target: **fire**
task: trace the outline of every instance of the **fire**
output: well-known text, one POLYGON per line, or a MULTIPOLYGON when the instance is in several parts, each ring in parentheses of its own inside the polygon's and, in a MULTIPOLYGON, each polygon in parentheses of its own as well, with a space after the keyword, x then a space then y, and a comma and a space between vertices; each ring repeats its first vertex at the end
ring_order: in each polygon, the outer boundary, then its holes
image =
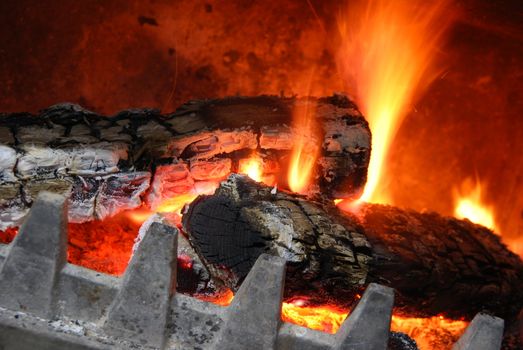
POLYGON ((200 295, 196 296, 198 299, 218 305, 223 306, 229 306, 232 301, 234 297, 234 293, 229 289, 224 290, 226 291, 212 295, 200 295))
POLYGON ((347 316, 348 312, 334 305, 308 306, 303 300, 299 299, 291 302, 284 302, 282 305, 282 321, 293 323, 305 327, 333 334, 337 331, 347 316))
POLYGON ((315 163, 318 156, 319 148, 317 143, 315 134, 316 130, 314 117, 315 113, 315 107, 311 102, 307 101, 304 106, 296 107, 293 113, 293 124, 295 132, 294 139, 294 145, 291 154, 288 175, 288 183, 291 190, 297 193, 305 193, 309 185, 315 163))
MULTIPOLYGON (((452 320, 440 315, 426 318, 409 317, 392 314, 391 329, 393 331, 405 333, 415 340, 420 350, 446 350, 459 338, 469 323, 463 320, 452 320)), ((346 318, 349 314, 349 310, 340 307, 334 304, 314 305, 308 305, 308 300, 305 298, 295 298, 282 303, 281 315, 282 321, 291 323, 312 329, 332 334, 337 332, 346 318)), ((211 296, 207 295, 198 296, 199 299, 222 306, 228 306, 234 298, 234 293, 229 289, 211 296)), ((361 298, 361 295, 356 295, 357 300, 361 298)))
MULTIPOLYGON (((391 322, 391 330, 393 331, 405 333, 415 340, 420 350, 443 350, 455 343, 468 324, 468 322, 461 320, 454 320, 448 319, 442 316, 437 316, 424 318, 408 317, 393 315, 391 322)), ((345 319, 349 313, 347 310, 340 308, 335 305, 308 306, 300 304, 298 299, 298 302, 283 303, 282 308, 282 320, 288 322, 309 328, 333 334, 337 332, 345 319)))
POLYGON ((114 275, 123 275, 130 259, 132 248, 142 222, 130 220, 128 212, 124 212, 98 222, 98 220, 78 224, 72 223, 68 223, 68 262, 94 270, 114 275))
POLYGON ((379 203, 390 203, 383 175, 388 149, 401 123, 409 109, 409 105, 432 80, 430 75, 436 51, 441 46, 445 31, 449 26, 452 17, 449 13, 449 0, 429 1, 417 0, 369 1, 365 7, 348 6, 345 16, 339 18, 338 23, 342 41, 339 52, 339 65, 343 75, 350 84, 358 88, 357 95, 359 104, 369 122, 372 133, 372 150, 366 187, 362 196, 362 200, 379 203))
POLYGON ((454 320, 448 319, 442 316, 437 316, 425 318, 406 317, 393 315, 391 322, 391 330, 404 333, 408 335, 416 341, 417 345, 420 350, 440 350, 449 349, 459 338, 469 323, 462 320, 454 320))
POLYGON ((129 220, 134 223, 139 224, 143 224, 152 214, 153 216, 153 212, 145 208, 141 208, 133 210, 132 210, 125 212, 126 215, 129 220))
POLYGON ((162 213, 181 213, 182 208, 188 203, 192 202, 198 195, 193 193, 185 193, 178 196, 164 200, 156 209, 157 212, 162 213))
POLYGON ((476 181, 475 185, 471 185, 471 180, 466 180, 462 185, 464 194, 459 194, 460 191, 455 191, 455 206, 454 215, 458 218, 466 218, 473 222, 489 228, 495 232, 499 232, 494 219, 494 212, 493 208, 485 204, 482 197, 482 187, 480 182, 476 181))
MULTIPOLYGON (((194 193, 186 193, 181 195, 164 200, 164 201, 157 206, 156 211, 153 211, 144 206, 140 208, 132 210, 126 211, 123 214, 133 223, 142 225, 154 212, 170 215, 169 218, 173 218, 175 215, 180 216, 182 210, 185 205, 193 201, 198 195, 194 193)), ((217 186, 217 184, 214 186, 211 185, 212 189, 208 189, 205 191, 212 193, 217 186)), ((178 222, 180 220, 174 220, 174 222, 178 222)))
POLYGON ((239 165, 239 173, 247 175, 252 179, 258 182, 262 182, 263 168, 263 161, 259 156, 254 155, 249 158, 240 160, 239 165))

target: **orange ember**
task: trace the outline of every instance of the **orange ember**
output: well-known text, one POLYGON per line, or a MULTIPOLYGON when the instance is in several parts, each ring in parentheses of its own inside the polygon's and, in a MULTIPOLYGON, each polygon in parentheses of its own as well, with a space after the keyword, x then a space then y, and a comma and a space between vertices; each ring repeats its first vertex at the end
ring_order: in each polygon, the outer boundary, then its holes
POLYGON ((311 102, 307 101, 304 105, 296 108, 293 112, 293 124, 295 132, 294 137, 294 142, 289 165, 288 180, 289 188, 293 191, 299 193, 305 193, 310 183, 314 165, 318 156, 319 148, 315 135, 316 129, 314 118, 315 112, 315 107, 311 102))
POLYGON ((445 350, 450 348, 458 339, 464 331, 468 324, 468 322, 461 320, 453 320, 447 319, 442 316, 438 316, 423 318, 405 317, 393 315, 391 323, 391 330, 393 331, 405 333, 415 340, 420 350, 445 350))
POLYGON ((228 306, 232 301, 234 297, 234 293, 230 289, 226 289, 226 290, 220 293, 217 293, 213 295, 198 295, 196 296, 198 299, 218 305, 223 306, 228 306))
MULTIPOLYGON (((459 338, 469 323, 463 320, 453 320, 440 316, 429 317, 425 318, 407 317, 392 314, 391 329, 393 331, 405 333, 415 340, 420 350, 446 350, 459 338)), ((282 321, 291 323, 312 329, 332 334, 336 333, 348 315, 349 311, 334 304, 316 305, 308 305, 307 299, 303 298, 296 298, 282 303, 281 315, 282 321)), ((224 291, 211 296, 207 295, 196 296, 201 300, 213 303, 222 306, 227 306, 232 302, 234 295, 230 288, 224 291)), ((357 299, 362 298, 358 294, 357 299)))
POLYGON ((430 74, 435 53, 441 45, 444 34, 450 23, 452 17, 449 13, 448 0, 431 1, 415 0, 373 0, 360 7, 350 5, 338 20, 339 29, 342 41, 338 55, 339 66, 349 86, 357 87, 357 99, 370 125, 372 133, 372 150, 366 187, 362 196, 362 200, 379 203, 389 203, 386 183, 392 181, 391 177, 384 178, 383 175, 388 149, 410 105, 419 95, 431 80, 430 74))
POLYGON ((305 327, 333 334, 337 331, 347 316, 348 312, 334 305, 309 306, 302 300, 298 299, 291 302, 284 302, 282 305, 282 319, 283 321, 299 325, 305 327))
MULTIPOLYGON (((94 270, 113 275, 123 275, 131 256, 132 248, 142 222, 138 222, 129 220, 129 212, 124 212, 111 218, 108 218, 102 221, 94 221, 78 224, 68 223, 68 262, 94 270)), ((0 231, 0 243, 6 244, 11 242, 18 231, 18 228, 11 228, 5 231, 0 231)))
POLYGON ((69 243, 68 252, 68 262, 98 271, 114 275, 122 275, 125 271, 131 255, 133 244, 142 223, 130 220, 128 212, 123 212, 113 217, 100 221, 94 221, 78 224, 68 224, 68 239, 69 243))
POLYGON ((491 229, 495 232, 499 233, 494 218, 494 213, 493 208, 484 203, 482 195, 482 185, 478 180, 474 185, 471 180, 468 179, 462 183, 462 190, 455 190, 455 206, 454 215, 458 218, 464 219, 465 218, 473 222, 484 226, 491 229))

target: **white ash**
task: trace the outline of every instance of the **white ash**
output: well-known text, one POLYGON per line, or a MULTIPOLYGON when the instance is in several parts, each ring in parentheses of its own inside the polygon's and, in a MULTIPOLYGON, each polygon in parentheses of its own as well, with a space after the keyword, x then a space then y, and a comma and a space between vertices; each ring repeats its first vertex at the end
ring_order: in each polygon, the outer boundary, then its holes
POLYGON ((132 248, 132 251, 130 259, 131 259, 134 254, 135 253, 148 230, 153 223, 159 223, 168 225, 168 224, 165 218, 161 215, 157 213, 150 216, 150 217, 146 219, 139 229, 138 233, 134 241, 134 244, 132 248))
POLYGON ((12 182, 16 181, 16 176, 15 178, 14 170, 17 160, 16 151, 10 147, 4 145, 0 145, 0 182, 12 182))
POLYGON ((19 176, 25 179, 36 177, 54 177, 57 175, 82 175, 86 176, 111 174, 119 171, 118 161, 128 159, 127 146, 120 143, 99 143, 84 147, 76 147, 65 149, 59 149, 34 145, 27 145, 23 146, 23 153, 19 158, 16 170, 19 176))
POLYGON ((261 227, 258 226, 261 232, 269 237, 273 240, 276 250, 277 256, 283 257, 287 262, 299 262, 303 260, 305 253, 305 249, 301 243, 294 240, 300 236, 297 233, 297 229, 293 224, 293 220, 289 217, 290 213, 284 211, 274 203, 262 201, 256 208, 242 208, 242 212, 251 212, 244 217, 251 218, 254 220, 253 224, 261 223, 261 227))

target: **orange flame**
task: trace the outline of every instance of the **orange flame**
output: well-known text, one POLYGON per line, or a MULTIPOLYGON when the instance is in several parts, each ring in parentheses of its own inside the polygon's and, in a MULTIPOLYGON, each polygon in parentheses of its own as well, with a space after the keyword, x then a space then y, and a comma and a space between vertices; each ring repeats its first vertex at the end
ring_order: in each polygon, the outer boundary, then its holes
POLYGON ((494 209, 483 202, 481 182, 477 181, 473 186, 471 180, 467 178, 462 185, 462 191, 455 191, 455 206, 454 215, 458 218, 462 219, 466 218, 473 222, 484 226, 496 232, 499 232, 494 219, 494 209))
POLYGON ((318 156, 319 149, 315 134, 315 122, 314 118, 316 107, 311 101, 306 101, 304 105, 295 107, 293 112, 294 140, 294 145, 291 154, 288 176, 288 183, 291 190, 297 193, 305 193, 310 183, 314 165, 318 156))
POLYGON ((136 224, 143 224, 152 214, 153 216, 153 212, 148 209, 144 208, 141 208, 137 209, 131 210, 124 212, 128 219, 132 222, 136 224))
POLYGON ((165 200, 157 207, 156 211, 160 213, 174 212, 179 214, 184 205, 193 201, 197 196, 197 194, 190 193, 186 193, 181 195, 171 198, 165 200))
POLYGON ((239 173, 244 174, 248 176, 252 179, 258 182, 262 182, 263 168, 263 160, 257 156, 254 155, 247 159, 241 159, 239 162, 239 173))
POLYGON ((388 148, 409 108, 409 105, 432 80, 428 75, 436 52, 440 46, 445 32, 452 20, 449 14, 448 0, 429 1, 419 0, 371 0, 363 7, 348 6, 345 16, 339 18, 338 23, 342 41, 339 52, 339 66, 344 77, 358 88, 357 94, 358 102, 369 122, 372 133, 372 150, 366 187, 362 196, 362 200, 379 203, 390 203, 386 184, 382 178, 383 170, 388 148))

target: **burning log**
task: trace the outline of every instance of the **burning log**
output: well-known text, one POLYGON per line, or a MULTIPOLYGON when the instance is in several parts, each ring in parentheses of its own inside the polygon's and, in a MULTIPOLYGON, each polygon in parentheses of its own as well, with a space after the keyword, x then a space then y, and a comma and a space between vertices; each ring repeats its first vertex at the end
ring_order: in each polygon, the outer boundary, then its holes
POLYGON ((340 210, 330 204, 310 201, 299 195, 277 191, 240 175, 231 175, 228 180, 222 183, 214 195, 198 197, 187 209, 183 217, 183 226, 192 245, 214 278, 235 291, 260 254, 269 253, 284 257, 288 262, 287 266, 286 298, 304 297, 321 302, 331 302, 348 306, 369 282, 378 282, 395 288, 398 293, 396 305, 410 315, 424 316, 442 314, 452 317, 472 317, 477 311, 488 311, 511 320, 523 306, 521 295, 523 288, 523 263, 501 243, 499 238, 486 228, 464 220, 441 216, 435 213, 421 213, 383 205, 363 204, 357 216, 340 210))
POLYGON ((101 116, 75 105, 65 104, 50 107, 36 116, 25 113, 0 115, 0 230, 13 226, 17 226, 38 192, 45 190, 67 194, 69 198, 69 218, 71 222, 81 222, 113 216, 120 211, 140 206, 144 197, 149 207, 156 208, 166 199, 182 195, 212 192, 220 181, 233 172, 238 172, 241 162, 255 154, 261 161, 261 177, 271 177, 284 185, 286 169, 296 133, 301 132, 292 126, 293 113, 311 105, 318 130, 309 141, 321 146, 310 193, 335 198, 353 198, 360 194, 365 183, 370 151, 370 131, 367 123, 355 105, 345 96, 336 95, 328 98, 289 98, 269 96, 228 98, 216 100, 190 101, 171 114, 162 115, 157 111, 148 109, 123 111, 112 117, 101 116))

